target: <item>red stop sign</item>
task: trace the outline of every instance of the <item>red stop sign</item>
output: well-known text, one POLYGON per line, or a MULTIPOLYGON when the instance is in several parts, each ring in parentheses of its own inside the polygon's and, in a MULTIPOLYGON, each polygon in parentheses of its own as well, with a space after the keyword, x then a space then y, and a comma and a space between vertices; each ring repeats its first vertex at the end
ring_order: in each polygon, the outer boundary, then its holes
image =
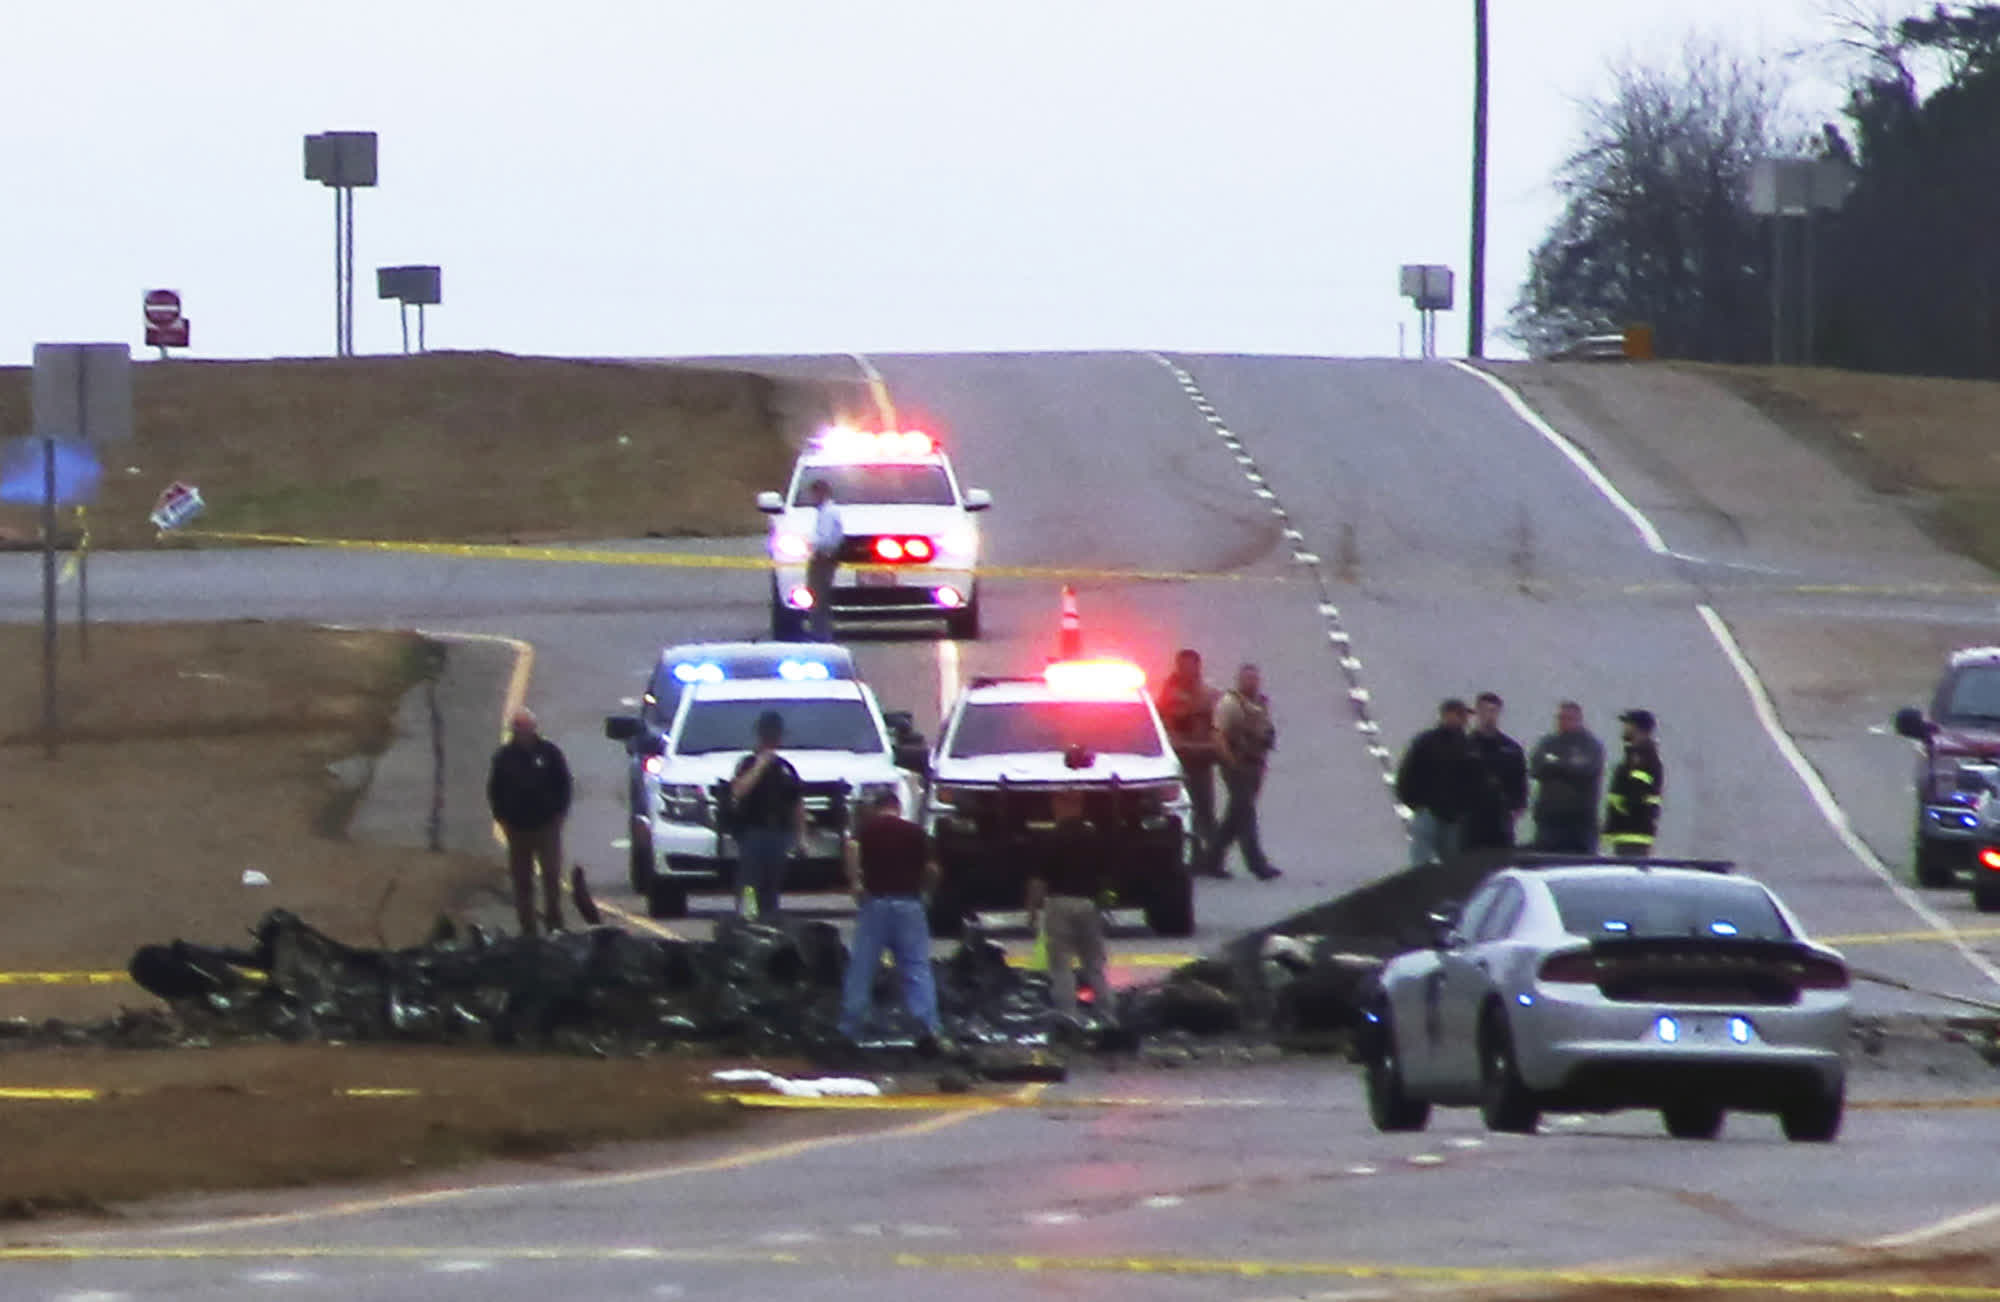
POLYGON ((154 289, 146 292, 143 301, 143 310, 146 322, 158 326, 171 325, 179 319, 181 312, 181 299, 176 291, 164 289, 154 289))

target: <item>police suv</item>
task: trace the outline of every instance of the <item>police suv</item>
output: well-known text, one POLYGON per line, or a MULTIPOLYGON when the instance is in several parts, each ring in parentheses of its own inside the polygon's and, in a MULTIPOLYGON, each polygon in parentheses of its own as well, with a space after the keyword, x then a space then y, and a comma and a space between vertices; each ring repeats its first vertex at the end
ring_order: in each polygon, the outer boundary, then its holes
POLYGON ((778 712, 785 724, 781 753, 799 770, 810 830, 790 885, 829 883, 838 877, 841 845, 851 809, 884 790, 895 790, 908 809, 914 807, 912 780, 901 765, 920 765, 926 747, 905 713, 882 714, 872 690, 854 678, 852 660, 844 650, 813 644, 750 644, 671 648, 662 657, 663 670, 676 686, 671 696, 649 690, 640 714, 607 717, 606 734, 626 744, 633 757, 630 817, 630 882, 656 918, 684 916, 690 889, 726 889, 733 874, 736 852, 728 821, 732 802, 726 789, 739 761, 752 749, 755 720, 767 709, 778 712), (690 650, 709 652, 701 659, 685 658, 690 650))
POLYGON ((824 479, 838 508, 846 534, 833 584, 832 609, 840 618, 942 618, 952 637, 977 638, 981 618, 975 573, 981 540, 974 514, 990 507, 991 498, 984 490, 960 488, 949 458, 929 435, 915 431, 867 432, 836 426, 821 433, 796 461, 786 493, 759 493, 757 507, 773 518, 769 540, 772 574, 770 601, 772 636, 781 639, 800 637, 814 599, 805 582, 817 512, 812 500, 812 485, 824 479))
POLYGON ((943 872, 930 906, 933 934, 956 935, 967 914, 983 909, 1021 910, 1037 833, 1052 826, 1051 792, 1065 788, 1082 790, 1086 817, 1108 838, 1106 907, 1142 909, 1148 926, 1160 935, 1185 936, 1194 932, 1190 807, 1181 769, 1137 665, 1115 660, 1073 660, 1053 662, 1036 678, 974 677, 953 705, 930 760, 922 820, 933 836, 943 872))

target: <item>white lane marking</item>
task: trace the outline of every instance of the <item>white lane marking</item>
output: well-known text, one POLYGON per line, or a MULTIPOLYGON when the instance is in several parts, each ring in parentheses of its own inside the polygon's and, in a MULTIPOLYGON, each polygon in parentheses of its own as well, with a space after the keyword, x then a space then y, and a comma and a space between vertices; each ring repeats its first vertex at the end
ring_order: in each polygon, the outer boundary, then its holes
POLYGON ((1293 559, 1295 563, 1308 566, 1317 566, 1321 559, 1317 554, 1303 551, 1294 552, 1293 559))
POLYGON ((956 640, 949 637, 942 637, 934 644, 936 648, 939 731, 943 727, 959 688, 960 678, 960 652, 956 640))
POLYGON ((451 1274, 464 1274, 485 1272, 492 1269, 492 1262, 472 1259, 455 1259, 431 1263, 427 1268, 434 1273, 451 1274))
POLYGON ((636 708, 640 703, 640 698, 632 696, 621 697, 619 703, 622 708, 636 708))
POLYGON ((1871 1240, 1866 1244, 1870 1247, 1890 1249, 1911 1246, 1964 1231, 1982 1227, 2000 1220, 2000 1203, 1995 1203, 1952 1216, 1928 1225, 1871 1240))
POLYGON ((608 1254, 611 1259, 622 1260, 660 1260, 665 1255, 661 1250, 647 1247, 627 1247, 613 1250, 608 1254))
POLYGON ((650 1296, 667 1299, 677 1299, 686 1296, 687 1291, 685 1286, 673 1283, 664 1283, 654 1286, 650 1292, 650 1296))
POLYGON ((1461 360, 1451 358, 1450 365, 1477 379, 1497 392, 1517 417, 1538 433, 1579 470, 1606 501, 1622 514, 1633 527, 1649 550, 1656 554, 1667 555, 1669 550, 1659 532, 1648 518, 1614 486, 1605 474, 1577 446, 1551 426, 1523 400, 1512 387, 1494 376, 1461 360))
POLYGON ((1701 603, 1696 609, 1728 660, 1750 698, 1759 723, 1803 785, 1823 819, 1850 853, 1881 880, 1892 894, 1926 924, 1938 932, 1975 969, 1993 983, 2000 986, 2000 969, 1970 946, 1951 923, 1900 881, 1857 833, 1817 771, 1781 725, 1767 691, 1742 652, 1728 626, 1710 606, 1701 603))
POLYGON ((874 1223, 859 1223, 848 1227, 848 1233, 861 1237, 881 1237, 886 1233, 886 1229, 883 1225, 874 1223))
POLYGON ((1669 549, 1665 554, 1674 559, 1688 563, 1710 567, 1732 569, 1770 575, 1797 575, 1801 571, 1780 567, 1716 560, 1669 549))
MULTIPOLYGON (((1779 720, 1769 694, 1724 621, 1705 602, 1696 608, 1748 694, 1760 724, 1805 788, 1824 821, 1859 863, 1876 875, 1900 902, 1945 938, 1973 968, 1995 985, 2000 985, 2000 970, 1969 946, 1946 919, 1895 878, 1889 868, 1858 835, 1823 779, 1779 720)), ((1480 369, 1453 358, 1451 364, 1497 391, 1513 412, 1577 467, 1600 494, 1632 524, 1650 551, 1663 556, 1675 556, 1652 524, 1577 447, 1529 408, 1512 387, 1480 369)))
POLYGON ((1475 1137, 1458 1137, 1447 1140, 1447 1146, 1452 1148, 1469 1150, 1483 1147, 1485 1140, 1475 1137))
POLYGON ((630 849, 630 838, 624 837, 619 838, 613 838, 610 843, 612 848, 618 850, 626 850, 630 849))
POLYGON ((1364 1177, 1379 1173, 1379 1168, 1372 1165, 1358 1164, 1347 1167, 1345 1173, 1351 1176, 1364 1177))
POLYGON ((1072 1224, 1081 1221, 1081 1215, 1075 1212, 1059 1211, 1032 1213, 1025 1219, 1032 1224, 1047 1226, 1056 1226, 1072 1224))
POLYGON ((792 1245, 818 1242, 822 1236, 816 1231, 773 1231, 758 1235, 758 1242, 774 1245, 792 1245))
POLYGON ((1185 1201, 1183 1197, 1172 1195, 1155 1195, 1142 1200, 1141 1206, 1151 1209, 1165 1209, 1183 1205, 1185 1201))
POLYGON ((1443 1156, 1436 1154, 1417 1154, 1409 1156, 1406 1160, 1409 1165, 1416 1166, 1439 1166, 1444 1164, 1445 1160, 1443 1156))
POLYGON ((896 1227, 896 1232, 905 1238, 928 1239, 955 1238, 961 1233, 956 1227, 922 1224, 909 1224, 896 1227))
POLYGON ((53 1302, 128 1302, 132 1295, 124 1292, 88 1290, 63 1293, 54 1295, 53 1302))
POLYGON ((307 1282, 314 1277, 303 1271, 287 1269, 273 1269, 253 1272, 243 1276, 246 1282, 258 1284, 281 1284, 307 1282))
POLYGON ((849 353, 849 357, 855 362, 870 390, 884 429, 895 429, 897 425, 895 409, 883 377, 870 358, 860 353, 849 353))

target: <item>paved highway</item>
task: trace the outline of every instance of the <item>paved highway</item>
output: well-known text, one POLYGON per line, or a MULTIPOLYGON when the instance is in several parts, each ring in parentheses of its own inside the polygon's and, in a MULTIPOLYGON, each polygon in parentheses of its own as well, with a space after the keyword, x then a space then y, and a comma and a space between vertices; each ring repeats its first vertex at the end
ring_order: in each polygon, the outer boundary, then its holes
MULTIPOLYGON (((1761 719, 1717 629, 1768 612, 1770 598, 1687 556, 1764 565, 1757 537, 1733 538, 1725 556, 1657 468, 1600 454, 1614 481, 1662 532, 1652 540, 1479 377, 1446 364, 1123 355, 875 358, 904 413, 950 440, 966 482, 994 491, 988 552, 999 563, 1171 569, 1191 577, 1160 583, 1079 582, 1087 645, 1161 667, 1180 644, 1201 648, 1219 675, 1244 657, 1263 664, 1283 732, 1266 805, 1268 843, 1285 879, 1201 884, 1199 946, 1393 868, 1403 850, 1374 745, 1399 750, 1443 694, 1502 691, 1514 734, 1531 741, 1559 696, 1581 698, 1601 733, 1631 704, 1661 713, 1670 780, 1662 851, 1732 856, 1774 883, 1827 934, 1924 933, 1928 923, 1866 857, 1902 862, 1907 810, 1878 794, 1905 781, 1907 753, 1885 738, 1840 745, 1831 794, 1854 806, 1862 854, 1839 836, 1761 719), (1382 733, 1356 729, 1355 689, 1382 733)), ((4 1267, 7 1297, 290 1296, 527 1298, 556 1288, 597 1297, 1047 1296, 1276 1297, 1387 1287, 1340 1274, 1355 1262, 1477 1267, 1734 1261, 1916 1228, 1993 1198, 1982 1148, 1997 1138, 1994 1110, 1862 1109, 1834 1148, 1784 1146, 1767 1119, 1740 1119, 1716 1145, 1666 1142, 1652 1117, 1560 1120, 1533 1139, 1487 1137, 1461 1112, 1422 1136, 1377 1137, 1367 1128, 1352 1073, 1335 1063, 1293 1063, 1176 1074, 1078 1077, 1027 1108, 863 1117, 863 1137, 688 1162, 684 1153, 588 1157, 519 1185, 245 1227, 226 1216, 252 1202, 223 1200, 212 1223, 67 1239, 82 1261, 4 1267)), ((765 584, 755 573, 520 564, 422 557, 258 552, 99 558, 92 596, 104 617, 290 616, 501 633, 537 644, 536 704, 585 779, 572 844, 600 882, 622 881, 620 755, 598 732, 660 642, 756 634, 764 625, 765 584)), ((875 635, 855 644, 883 699, 934 727, 940 696, 961 674, 1034 668, 1055 647, 1054 581, 1007 580, 990 588, 986 639, 974 645, 875 635)), ((1926 989, 1992 995, 1981 960, 1938 942, 1856 947, 1856 960, 1926 989)), ((31 564, 6 557, 3 618, 35 617, 31 564)), ((1899 1102, 1937 1085, 1882 1070, 1857 1082, 1863 1098, 1899 1102)), ((1910 577, 1865 555, 1819 559, 1852 579, 1910 577)), ((849 359, 773 359, 772 370, 852 378, 849 359)), ((1909 992, 1862 987, 1864 1007, 1948 1009, 1909 992)), ((1958 897, 1927 894, 1918 904, 1965 925, 1975 920, 1958 897)), ((1791 594, 1786 609, 1808 612, 1867 599, 1791 594)))

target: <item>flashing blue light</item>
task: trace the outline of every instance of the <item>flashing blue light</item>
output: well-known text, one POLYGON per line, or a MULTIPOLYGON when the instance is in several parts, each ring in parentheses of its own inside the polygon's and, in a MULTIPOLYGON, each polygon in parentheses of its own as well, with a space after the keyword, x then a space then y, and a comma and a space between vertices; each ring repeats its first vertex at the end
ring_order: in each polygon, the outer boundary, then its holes
POLYGON ((829 669, 823 661, 814 660, 785 659, 778 667, 779 676, 789 681, 826 680, 830 677, 829 669))
POLYGON ((1977 816, 1970 814, 1959 814, 1958 821, 1961 827, 1966 828, 1975 828, 1980 824, 1977 816))
POLYGON ((676 665, 673 671, 675 679, 685 685, 700 682, 722 682, 726 676, 721 666, 714 662, 690 662, 676 665))
POLYGON ((1751 1026, 1747 1019, 1739 1016, 1730 1018, 1728 1026, 1730 1038, 1737 1044, 1749 1044, 1751 1036, 1751 1026))
POLYGON ((1525 1007, 1532 1006, 1535 1001, 1533 995, 1529 993, 1523 992, 1517 994, 1516 998, 1518 1004, 1525 1007))
POLYGON ((1711 932, 1720 936, 1735 936, 1739 934, 1739 928, 1734 924, 1725 920, 1716 920, 1709 923, 1711 932))
POLYGON ((1602 924, 1605 931, 1616 932, 1630 932, 1630 924, 1622 920, 1611 919, 1606 921, 1602 924))
POLYGON ((1662 1015, 1656 1021, 1654 1029, 1657 1037, 1663 1043, 1677 1043, 1680 1037, 1680 1028, 1676 1019, 1670 1016, 1662 1015))

